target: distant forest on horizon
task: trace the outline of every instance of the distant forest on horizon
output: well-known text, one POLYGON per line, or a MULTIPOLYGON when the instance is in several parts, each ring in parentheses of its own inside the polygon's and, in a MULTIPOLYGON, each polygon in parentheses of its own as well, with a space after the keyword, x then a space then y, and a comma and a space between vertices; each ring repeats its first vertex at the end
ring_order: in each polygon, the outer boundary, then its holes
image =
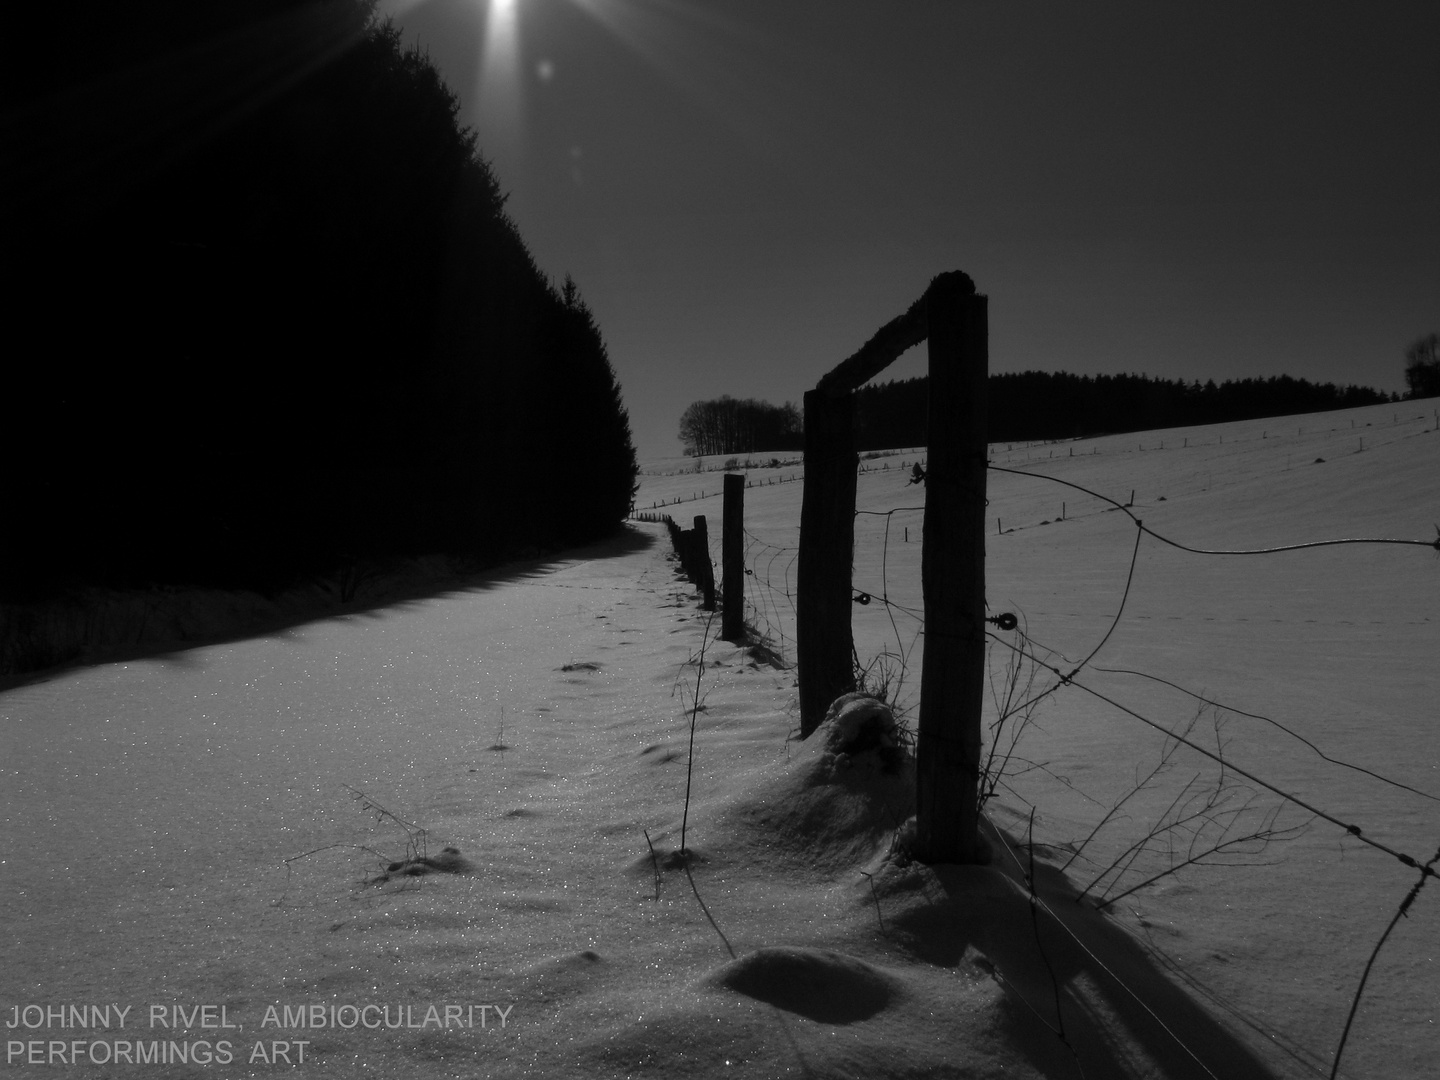
MULTIPOLYGON (((1399 400, 1398 396, 1354 385, 1344 387, 1283 376, 1200 383, 1131 374, 1085 376, 1062 372, 1025 371, 988 376, 988 442, 1062 439, 1344 409, 1399 400)), ((804 449, 803 414, 792 402, 779 407, 752 399, 723 398, 692 403, 681 417, 679 435, 687 456, 804 449)), ((868 384, 856 391, 856 449, 866 451, 925 445, 928 440, 928 376, 868 384)))
MULTIPOLYGON (((1391 402, 1392 396, 1374 389, 1352 385, 1344 387, 1285 376, 1200 383, 1131 374, 1085 376, 1062 372, 1027 371, 989 375, 988 384, 988 442, 1062 439, 1335 410, 1391 402)), ((857 449, 865 450, 924 445, 928 436, 928 376, 863 386, 856 394, 857 449)))

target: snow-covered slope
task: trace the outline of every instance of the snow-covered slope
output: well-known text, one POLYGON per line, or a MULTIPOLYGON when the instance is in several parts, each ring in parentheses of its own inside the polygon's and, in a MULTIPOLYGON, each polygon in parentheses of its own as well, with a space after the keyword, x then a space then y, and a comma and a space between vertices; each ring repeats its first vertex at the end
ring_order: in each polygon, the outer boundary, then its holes
MULTIPOLYGON (((637 525, 618 541, 550 564, 514 567, 441 597, 236 643, 76 671, 0 695, 0 919, 7 937, 0 1001, 14 1073, 263 1077, 304 1051, 303 1076, 1080 1076, 1148 1076, 1325 1075, 1368 954, 1417 875, 1396 860, 1182 746, 1153 780, 1105 818, 1165 753, 1165 737, 1074 685, 1037 704, 991 804, 997 860, 988 868, 922 868, 902 855, 909 778, 872 754, 793 736, 794 673, 715 636, 669 559, 662 526, 637 525), (1237 822, 1309 827, 1166 875, 1100 914, 1068 898, 1153 829, 1186 786, 1231 796, 1237 822), (229 1044, 229 1064, 28 1064, 80 1039, 82 1059, 153 1039, 229 1044), (26 1006, 130 1005, 125 1028, 73 1029, 26 1006), (184 1033, 150 1025, 150 1005, 218 1007, 184 1033), (348 1028, 284 1026, 301 1005, 335 1006, 348 1028), (449 847, 448 872, 406 875, 405 858, 449 847)), ((1262 720, 1200 704, 1137 670, 1292 727, 1329 755, 1440 795, 1433 707, 1440 564, 1425 547, 1329 548, 1277 556, 1194 557, 1145 538, 1119 625, 1077 681, 1168 727, 1198 719, 1193 736, 1234 764, 1423 862, 1440 842, 1440 804, 1331 762, 1262 720)), ((1440 512, 1440 433, 1410 405, 1073 444, 994 449, 994 463, 1066 480, 1129 501, 1148 527, 1195 546, 1252 547, 1358 534, 1432 539, 1440 512)), ((1102 639, 1120 606, 1137 534, 1129 518, 1078 492, 1026 476, 992 475, 991 609, 1019 614, 1039 656, 1068 672, 1102 639)), ((1424 889, 1379 956, 1345 1051, 1342 1076, 1425 1077, 1436 1051, 1438 891, 1424 889)), ((917 688, 924 643, 903 607, 919 611, 918 510, 861 525, 855 585, 891 602, 855 606, 859 654, 907 650, 902 707, 917 688)), ((756 574, 746 583, 783 649, 801 485, 795 464, 754 475, 745 510, 756 574)), ((922 505, 923 489, 903 483, 914 452, 865 462, 861 509, 922 505)), ((1170 831, 1137 856, 1111 895, 1167 868, 1170 831)), ((696 478, 652 475, 638 504, 677 497, 696 478)), ((1011 636, 998 631, 992 660, 1002 696, 1011 636)), ((698 500, 718 545, 721 500, 698 500)))

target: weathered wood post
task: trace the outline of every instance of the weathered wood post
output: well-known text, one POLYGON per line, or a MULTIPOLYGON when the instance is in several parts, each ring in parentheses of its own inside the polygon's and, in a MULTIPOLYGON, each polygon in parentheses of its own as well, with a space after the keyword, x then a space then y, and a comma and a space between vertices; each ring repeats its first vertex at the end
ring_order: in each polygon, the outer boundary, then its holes
POLYGON ((925 635, 917 745, 917 812, 916 857, 928 863, 971 863, 988 861, 978 830, 978 792, 981 755, 981 713, 985 680, 984 531, 987 455, 986 432, 986 385, 988 374, 987 302, 967 276, 959 272, 937 276, 928 291, 929 437, 922 563, 925 635))
POLYGON ((744 561, 743 516, 745 481, 743 475, 726 473, 723 480, 722 566, 722 639, 738 643, 744 636, 744 561))
POLYGON ((854 391, 926 336, 926 306, 924 296, 905 313, 884 325, 856 352, 821 378, 814 389, 804 395, 805 439, 805 469, 796 604, 796 639, 802 738, 817 729, 833 699, 853 689, 853 640, 851 632, 851 580, 858 457, 854 445, 854 391))
POLYGON ((694 524, 692 538, 694 567, 692 579, 702 592, 702 610, 714 611, 716 606, 715 587, 712 561, 709 553, 707 521, 705 515, 696 515, 694 519, 694 524))
POLYGON ((815 731, 834 698, 853 689, 851 615, 851 586, 857 458, 853 437, 854 397, 849 391, 831 395, 817 388, 804 393, 805 482, 801 515, 801 541, 797 572, 797 655, 802 738, 815 731))

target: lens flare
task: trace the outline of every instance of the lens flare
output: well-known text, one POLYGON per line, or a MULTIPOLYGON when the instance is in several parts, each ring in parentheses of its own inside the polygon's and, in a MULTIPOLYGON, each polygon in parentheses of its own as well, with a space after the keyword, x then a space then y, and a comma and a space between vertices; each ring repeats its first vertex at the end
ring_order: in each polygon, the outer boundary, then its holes
POLYGON ((520 130, 523 107, 518 10, 518 0, 489 0, 480 68, 480 83, 478 89, 478 109, 482 139, 491 159, 517 159, 521 148, 520 130))

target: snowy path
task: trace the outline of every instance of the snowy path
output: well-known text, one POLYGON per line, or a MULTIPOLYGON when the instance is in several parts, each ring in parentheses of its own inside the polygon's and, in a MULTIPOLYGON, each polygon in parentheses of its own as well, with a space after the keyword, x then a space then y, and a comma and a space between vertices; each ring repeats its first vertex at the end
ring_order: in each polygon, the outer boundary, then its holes
MULTIPOLYGON (((512 1031, 423 1032, 423 1055, 493 1053, 512 1063, 554 1051, 545 1027, 558 1021, 572 1038, 601 1031, 573 1012, 555 1020, 556 983, 587 949, 653 950, 669 931, 651 925, 672 907, 639 904, 654 883, 629 865, 646 853, 644 830, 672 848, 684 788, 683 702, 675 683, 703 635, 703 621, 667 560, 663 529, 648 525, 622 541, 440 598, 302 626, 285 634, 72 672, 0 695, 0 874, 7 961, 0 976, 0 1005, 124 1002, 227 1005, 255 1037, 266 1004, 307 1001, 515 1004, 512 1031), (369 854, 343 846, 294 862, 288 874, 283 858, 329 844, 367 844, 396 859, 405 853, 404 832, 370 817, 349 795, 347 784, 430 832, 430 849, 456 844, 476 872, 383 888, 355 886, 376 864, 369 854)), ((763 698, 783 700, 792 676, 736 663, 737 649, 713 646, 706 724, 738 716, 723 683, 763 686, 763 698)), ((356 1032, 306 1066, 334 1069, 407 1051, 391 1034, 356 1032)), ((783 747, 789 719, 772 713, 764 719, 772 747, 783 747)), ((702 919, 686 896, 678 926, 702 919)), ((716 785, 701 773, 696 795, 716 785)), ((76 1034, 45 1027, 38 1038, 76 1034)))

